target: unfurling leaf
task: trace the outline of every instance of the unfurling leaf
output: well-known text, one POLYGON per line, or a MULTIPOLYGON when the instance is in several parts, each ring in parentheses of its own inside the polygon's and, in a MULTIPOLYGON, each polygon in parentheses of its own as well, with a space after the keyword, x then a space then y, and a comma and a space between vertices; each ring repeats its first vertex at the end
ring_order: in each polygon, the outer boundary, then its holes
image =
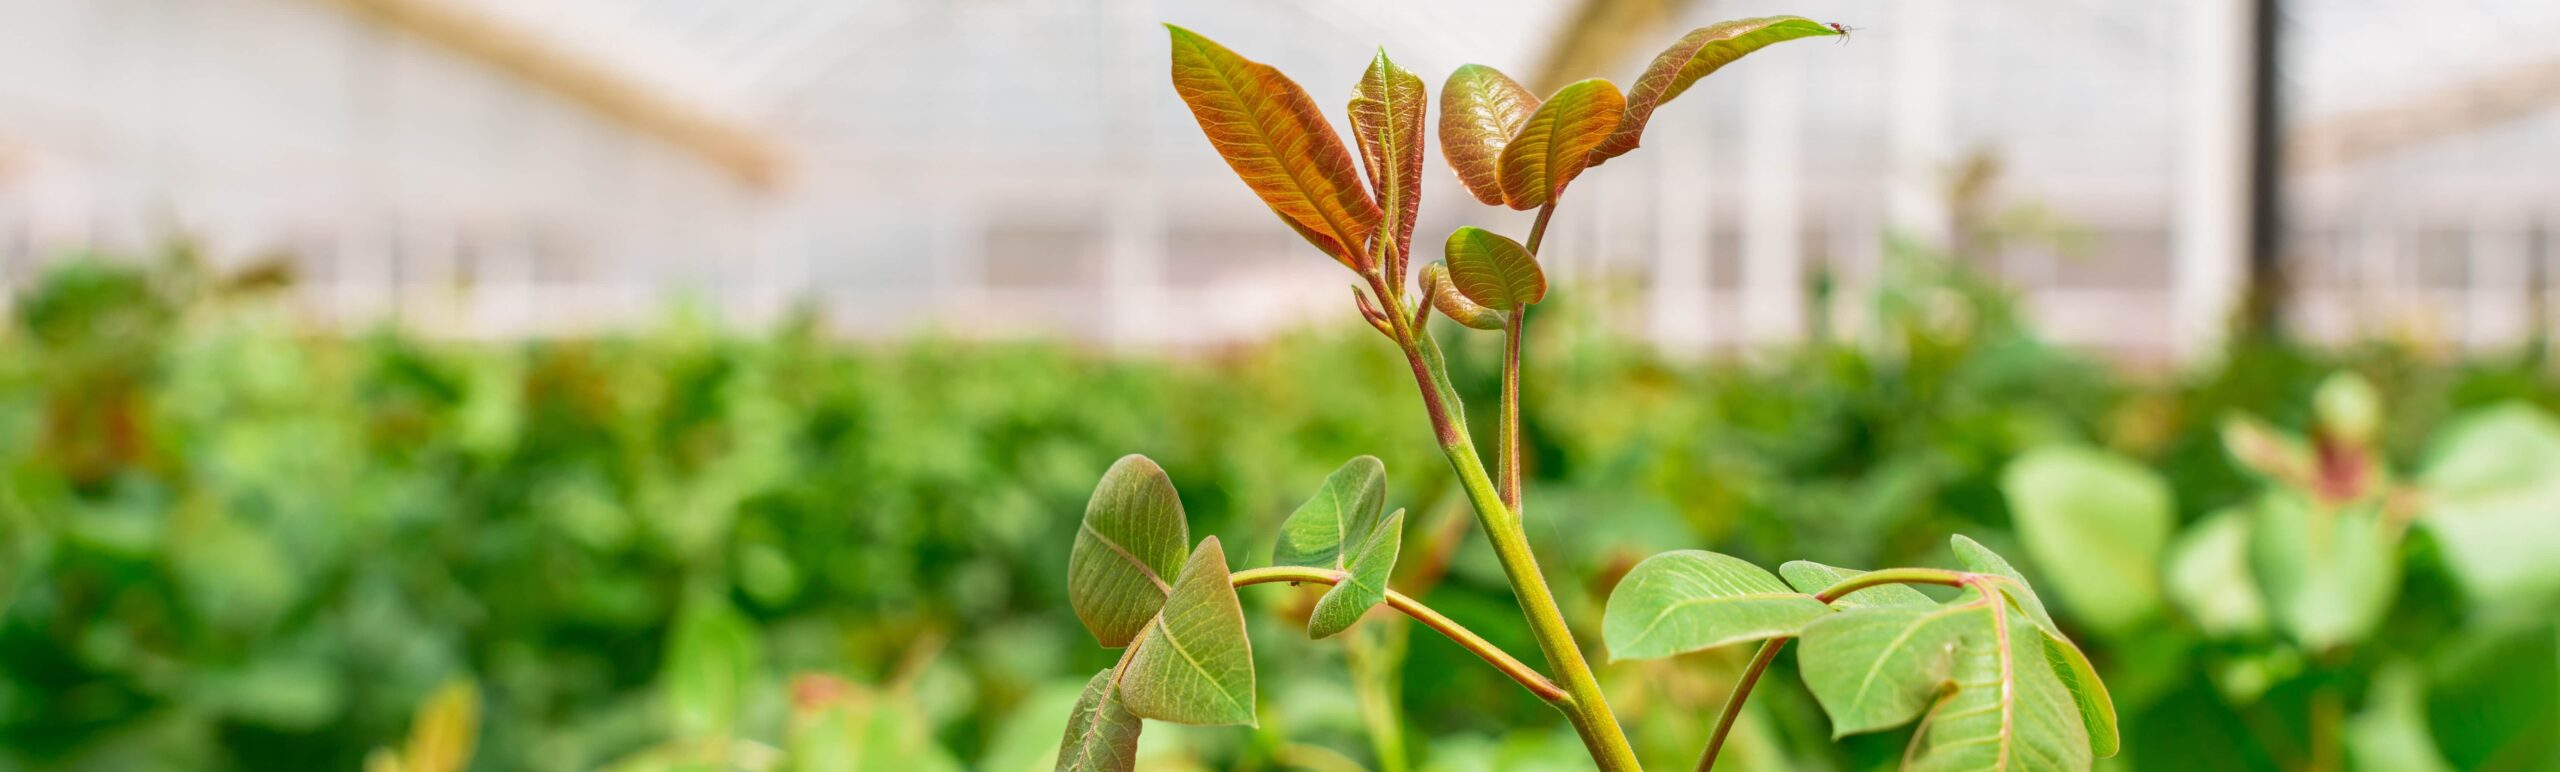
MULTIPOLYGON (((1830 566, 1810 561, 1797 560, 1782 564, 1780 574, 1792 588, 1808 594, 1818 594, 1835 584, 1868 572, 1830 566)), ((1925 607, 1936 604, 1912 586, 1897 583, 1880 585, 1858 590, 1833 601, 1832 605, 1838 608, 1881 606, 1925 607)))
POLYGON ((1105 669, 1091 679, 1072 710, 1055 766, 1056 772, 1128 772, 1134 768, 1137 744, 1143 725, 1142 720, 1127 710, 1113 682, 1115 670, 1105 669))
POLYGON ((1424 269, 1422 284, 1431 306, 1458 323, 1469 328, 1483 330, 1499 330, 1507 326, 1507 316, 1505 312, 1487 308, 1469 299, 1454 286, 1446 262, 1434 262, 1424 269))
POLYGON ((1285 520, 1272 556, 1275 564, 1333 569, 1340 569, 1347 542, 1375 529, 1385 504, 1386 480, 1384 466, 1376 457, 1363 455, 1352 459, 1327 476, 1319 490, 1285 520))
POLYGON ((1471 194, 1484 204, 1503 205, 1499 159, 1506 145, 1523 129, 1539 106, 1539 98, 1501 72, 1483 65, 1469 64, 1456 69, 1445 82, 1441 95, 1439 134, 1445 159, 1471 194))
POLYGON ((1383 465, 1373 456, 1359 456, 1329 475, 1320 490, 1285 520, 1273 558, 1275 564, 1341 570, 1345 576, 1319 600, 1307 627, 1312 638, 1326 638, 1345 630, 1385 597, 1387 579, 1401 546, 1402 510, 1382 520, 1386 483, 1383 465))
POLYGON ((1767 45, 1797 38, 1841 34, 1827 25, 1796 16, 1777 16, 1726 21, 1693 30, 1655 58, 1626 94, 1625 115, 1607 139, 1594 149, 1590 163, 1594 166, 1636 148, 1654 111, 1721 67, 1767 45))
POLYGON ((1371 609, 1384 601, 1388 582, 1399 553, 1405 514, 1400 508, 1382 521, 1360 541, 1346 541, 1342 561, 1343 578, 1320 598, 1310 616, 1307 629, 1312 638, 1327 638, 1348 629, 1371 609))
POLYGON ((1125 646, 1136 637, 1165 603, 1174 573, 1182 568, 1189 544, 1187 524, 1176 490, 1163 470, 1148 458, 1135 454, 1121 458, 1104 474, 1088 504, 1070 555, 1068 594, 1079 620, 1107 647, 1125 646))
POLYGON ((1181 27, 1167 25, 1171 35, 1173 84, 1214 146, 1257 195, 1312 243, 1356 271, 1371 264, 1365 248, 1382 215, 1361 184, 1348 151, 1306 92, 1275 68, 1245 58, 1220 45, 1181 27))
POLYGON ((1498 161, 1500 186, 1505 204, 1519 210, 1535 209, 1560 196, 1568 184, 1588 166, 1594 148, 1607 139, 1623 117, 1625 101, 1617 86, 1603 79, 1589 79, 1564 86, 1540 105, 1524 127, 1503 148, 1498 161))
POLYGON ((2000 482, 2025 548, 2077 617, 2108 633, 2127 633, 2154 615, 2160 605, 2160 558, 2174 524, 2174 511, 2167 484, 2154 472, 2120 456, 2089 448, 2054 446, 2029 451, 2005 469, 2000 482))
POLYGON ((1833 610, 1810 595, 1793 590, 1765 570, 1740 559, 1697 549, 1658 554, 1636 565, 1611 592, 1604 615, 1603 634, 1614 660, 1657 658, 1742 642, 1797 634, 1807 623, 1830 614, 1833 610))
POLYGON ((1401 283, 1404 261, 1409 259, 1411 238, 1420 198, 1428 101, 1426 86, 1418 76, 1395 65, 1381 49, 1359 83, 1349 107, 1350 121, 1370 185, 1383 216, 1378 233, 1392 240, 1390 279, 1401 283))
POLYGON ((1136 644, 1120 680, 1120 696, 1128 710, 1139 717, 1202 726, 1257 724, 1254 670, 1242 612, 1218 539, 1211 537, 1203 541, 1183 567, 1162 610, 1136 644))
POLYGON ((1524 247, 1508 238, 1473 226, 1466 226, 1453 231, 1446 243, 1445 251, 1452 284, 1462 295, 1480 305, 1507 313, 1542 300, 1547 288, 1546 280, 1534 256, 1524 247))

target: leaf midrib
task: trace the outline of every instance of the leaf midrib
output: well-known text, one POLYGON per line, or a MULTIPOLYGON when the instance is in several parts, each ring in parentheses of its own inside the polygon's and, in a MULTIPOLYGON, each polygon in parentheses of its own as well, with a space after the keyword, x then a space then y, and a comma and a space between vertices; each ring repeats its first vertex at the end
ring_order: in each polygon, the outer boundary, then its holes
POLYGON ((1665 606, 1629 643, 1628 649, 1641 649, 1641 644, 1649 639, 1672 613, 1691 606, 1722 602, 1767 600, 1810 597, 1801 593, 1787 592, 1756 592, 1736 595, 1725 595, 1676 601, 1665 606))
POLYGON ((1161 593, 1169 597, 1171 589, 1169 584, 1150 566, 1141 560, 1130 551, 1093 527, 1090 522, 1081 522, 1080 527, 1082 532, 1091 536, 1121 558, 1133 566, 1161 593))
MULTIPOLYGON (((1298 166, 1282 156, 1279 145, 1264 127, 1252 103, 1238 86, 1228 69, 1207 54, 1198 41, 1185 40, 1187 44, 1215 75, 1219 83, 1247 118, 1245 122, 1275 165, 1279 166, 1300 197, 1308 203, 1333 231, 1329 236, 1336 242, 1336 247, 1348 253, 1357 247, 1349 243, 1351 231, 1344 229, 1343 224, 1329 206, 1318 198, 1300 173, 1298 166)), ((1237 63, 1251 75, 1260 65, 1230 51, 1237 63)), ((1273 95, 1273 99, 1284 99, 1284 95, 1273 95)), ((1284 108, 1282 112, 1295 112, 1284 108)))

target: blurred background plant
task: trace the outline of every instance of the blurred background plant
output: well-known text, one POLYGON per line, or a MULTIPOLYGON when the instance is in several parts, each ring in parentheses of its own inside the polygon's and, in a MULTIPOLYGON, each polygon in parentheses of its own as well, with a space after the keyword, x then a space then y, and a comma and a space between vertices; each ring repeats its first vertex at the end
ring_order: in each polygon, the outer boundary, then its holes
MULTIPOLYGON (((287 275, 213 275, 182 245, 148 261, 69 262, 22 295, 0 359, 1 740, 8 765, 46 769, 359 768, 376 747, 430 769, 413 731, 449 737, 477 709, 471 769, 658 768, 1044 768, 1083 675, 1109 664, 1063 609, 1064 550, 1092 478, 1127 451, 1165 460, 1197 528, 1239 544, 1266 544, 1288 510, 1342 458, 1375 452, 1400 471, 1390 501, 1418 512, 1404 586, 1515 652, 1531 648, 1495 565, 1461 516, 1388 351, 1348 324, 1189 361, 1116 358, 1049 343, 832 344, 802 319, 760 332, 727 331, 678 313, 645 334, 508 344, 311 333, 266 299, 287 275), (476 699, 438 688, 459 678, 479 684, 476 699)), ((2295 769, 2352 754, 2360 768, 2548 769, 2560 692, 2547 542, 2560 433, 2544 409, 2560 400, 2537 351, 2451 362, 2401 346, 2243 349, 2212 372, 2152 375, 2111 368, 2042 343, 2020 324, 2005 294, 1944 257, 1906 250, 1887 289, 1868 298, 1873 327, 1745 363, 1674 364, 1553 310, 1526 408, 1537 538, 1574 619, 1593 623, 1614 579, 1644 554, 1680 546, 1853 565, 1943 563, 1943 534, 1960 532, 2037 559, 2059 523, 2130 523, 2095 565, 2037 564, 2061 589, 2060 618, 2090 647, 2126 718, 2129 769, 2295 769), (2059 490, 2134 490, 2130 497, 2068 498, 2030 519, 2015 461, 2082 447, 2053 474, 2096 474, 2059 490), (2325 543, 2269 531, 2316 515, 2374 533, 2352 560, 2272 550, 2325 543), (2131 571, 2133 600, 2094 597, 2077 573, 2131 571)), ((1584 761, 1562 726, 1446 641, 1367 624, 1348 648, 1311 645, 1290 623, 1253 625, 1268 701, 1259 733, 1151 731, 1145 757, 1163 768, 1569 768, 1584 761), (1551 725, 1560 733, 1495 735, 1501 727, 1551 725)), ((1603 670, 1648 759, 1685 764, 1742 658, 1725 651, 1603 670)), ((1753 768, 1867 768, 1891 763, 1898 739, 1862 736, 1835 747, 1806 694, 1773 687, 1752 703, 1729 757, 1753 768)), ((1500 352, 1470 340, 1451 351, 1460 384, 1489 389, 1500 352)), ((1249 614, 1304 615, 1312 595, 1246 592, 1249 614)))

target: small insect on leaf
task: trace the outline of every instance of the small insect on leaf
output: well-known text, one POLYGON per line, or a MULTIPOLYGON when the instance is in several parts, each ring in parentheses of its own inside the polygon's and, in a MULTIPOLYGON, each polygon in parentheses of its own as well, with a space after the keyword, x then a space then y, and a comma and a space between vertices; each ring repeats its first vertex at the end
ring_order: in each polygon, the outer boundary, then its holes
POLYGON ((1469 192, 1484 204, 1499 205, 1505 204, 1499 181, 1499 159, 1506 145, 1523 129, 1540 104, 1538 97, 1499 71, 1484 65, 1468 64, 1456 69, 1445 82, 1441 95, 1439 134, 1444 157, 1469 192))
POLYGON ((1548 98, 1513 139, 1503 149, 1499 159, 1500 185, 1505 203, 1515 209, 1527 210, 1543 206, 1562 194, 1567 185, 1589 165, 1593 150, 1609 137, 1623 117, 1625 101, 1617 86, 1603 79, 1590 79, 1567 85, 1548 98))
POLYGON ((1548 287, 1541 268, 1526 248, 1506 237, 1468 225, 1450 234, 1445 247, 1451 282, 1462 295, 1480 305, 1508 313, 1542 299, 1548 287))
POLYGON ((1207 38, 1177 26, 1166 25, 1171 35, 1173 83, 1211 142, 1235 172, 1269 206, 1312 243, 1355 271, 1365 271, 1371 263, 1365 248, 1382 215, 1361 183, 1347 149, 1303 88, 1272 67, 1245 58, 1207 38))

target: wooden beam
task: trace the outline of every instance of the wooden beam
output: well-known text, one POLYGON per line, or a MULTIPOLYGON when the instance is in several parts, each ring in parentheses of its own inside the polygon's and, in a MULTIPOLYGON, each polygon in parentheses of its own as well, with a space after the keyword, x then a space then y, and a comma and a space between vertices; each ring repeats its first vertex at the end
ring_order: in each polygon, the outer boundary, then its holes
POLYGON ((421 38, 586 107, 614 121, 676 145, 755 188, 769 187, 776 182, 783 157, 776 144, 755 128, 680 102, 643 80, 563 49, 539 32, 524 29, 479 10, 446 0, 322 0, 421 38))
POLYGON ((2560 104, 2560 57, 2524 64, 2446 88, 2429 91, 2403 103, 2337 115, 2302 126, 2290 132, 2288 153, 2292 171, 2305 172, 2338 168, 2387 155, 2436 140, 2462 135, 2526 116, 2560 104))

